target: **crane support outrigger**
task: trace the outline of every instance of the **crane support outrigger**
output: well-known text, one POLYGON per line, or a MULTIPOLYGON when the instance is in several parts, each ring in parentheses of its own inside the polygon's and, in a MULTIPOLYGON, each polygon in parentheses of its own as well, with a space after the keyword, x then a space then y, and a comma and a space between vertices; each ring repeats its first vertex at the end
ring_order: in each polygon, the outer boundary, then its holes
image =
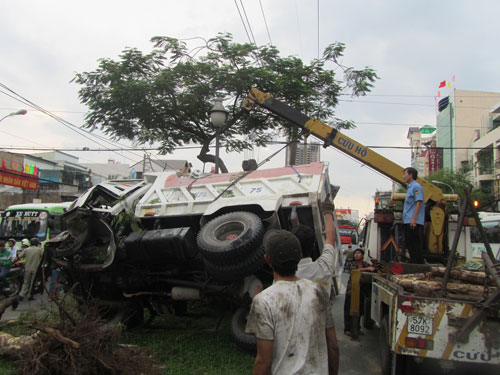
MULTIPOLYGON (((279 101, 269 94, 261 91, 253 87, 249 92, 247 97, 242 104, 242 108, 248 111, 252 110, 256 104, 289 121, 323 141, 325 147, 332 146, 404 186, 403 174, 404 168, 332 127, 314 118, 308 116, 288 105, 279 101)), ((444 194, 440 188, 421 178, 416 179, 424 191, 424 198, 426 205, 430 207, 429 214, 431 220, 426 231, 427 247, 430 253, 444 255, 445 245, 443 229, 446 223, 446 201, 458 201, 458 194, 444 194)))

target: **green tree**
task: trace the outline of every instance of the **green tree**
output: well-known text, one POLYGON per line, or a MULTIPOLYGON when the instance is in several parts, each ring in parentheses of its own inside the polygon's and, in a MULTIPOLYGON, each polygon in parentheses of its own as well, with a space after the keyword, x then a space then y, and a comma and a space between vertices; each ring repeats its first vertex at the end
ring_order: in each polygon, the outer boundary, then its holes
MULTIPOLYGON (((433 183, 444 191, 442 193, 448 194, 455 193, 459 195, 461 200, 465 199, 465 190, 468 185, 473 183, 470 172, 460 171, 462 172, 455 172, 449 169, 441 169, 424 178, 430 182, 437 181, 441 183, 433 183)), ((490 195, 482 191, 479 188, 473 187, 471 194, 472 200, 477 200, 483 204, 489 203, 490 195)))
MULTIPOLYGON (((139 144, 159 142, 159 152, 168 153, 175 147, 191 143, 203 145, 198 158, 204 162, 215 162, 215 156, 208 154, 210 143, 215 137, 215 129, 209 121, 209 112, 215 98, 224 98, 230 114, 228 121, 221 131, 221 140, 230 151, 239 151, 253 147, 266 145, 277 132, 296 139, 300 137, 299 131, 284 120, 259 110, 254 111, 248 116, 240 112, 240 104, 252 86, 257 87, 303 112, 339 128, 352 128, 355 124, 335 117, 335 109, 340 95, 347 93, 354 96, 360 96, 369 92, 378 76, 371 68, 356 69, 342 65, 341 61, 345 48, 344 43, 333 43, 326 47, 322 58, 312 60, 308 65, 296 56, 281 57, 275 46, 258 46, 233 42, 231 34, 220 34, 207 41, 196 37, 202 42, 200 46, 189 49, 186 41, 169 37, 152 37, 154 47, 150 53, 145 54, 134 48, 126 48, 116 61, 111 59, 100 59, 97 70, 76 74, 73 80, 82 86, 79 91, 79 98, 89 109, 84 126, 92 130, 99 128, 114 139, 129 139, 139 144), (343 73, 341 78, 337 77, 336 71, 343 73), (326 64, 330 65, 335 69, 327 69, 326 64)), ((223 163, 219 162, 222 172, 228 171, 223 163)))

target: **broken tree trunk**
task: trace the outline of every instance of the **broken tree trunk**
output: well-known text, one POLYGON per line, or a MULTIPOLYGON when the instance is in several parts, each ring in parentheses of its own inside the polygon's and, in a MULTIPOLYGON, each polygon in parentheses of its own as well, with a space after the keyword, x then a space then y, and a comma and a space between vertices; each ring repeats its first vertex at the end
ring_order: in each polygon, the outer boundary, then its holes
MULTIPOLYGON (((471 282, 477 284, 484 285, 487 276, 485 272, 475 271, 471 271, 460 269, 453 269, 450 273, 450 278, 471 282)), ((431 267, 431 274, 437 276, 442 276, 445 274, 446 268, 444 267, 431 267)))
POLYGON ((9 357, 21 359, 26 351, 30 346, 34 344, 35 340, 32 336, 24 336, 16 337, 4 332, 0 332, 0 355, 4 355, 9 357))
MULTIPOLYGON (((409 278, 407 274, 406 277, 403 278, 392 275, 391 280, 401 286, 407 291, 411 291, 421 296, 432 295, 440 290, 442 286, 441 280, 424 280, 417 278, 409 278)), ((467 283, 456 283, 451 282, 447 284, 446 291, 458 294, 470 295, 479 299, 484 295, 484 287, 485 286, 467 283)), ((492 288, 489 290, 493 290, 496 288, 492 288)))

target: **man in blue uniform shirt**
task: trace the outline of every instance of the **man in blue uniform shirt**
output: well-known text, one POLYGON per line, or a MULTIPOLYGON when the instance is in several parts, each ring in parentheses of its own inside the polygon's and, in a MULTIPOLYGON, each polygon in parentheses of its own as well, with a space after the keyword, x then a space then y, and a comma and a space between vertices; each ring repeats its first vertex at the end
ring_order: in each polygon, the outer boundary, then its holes
POLYGON ((409 252, 412 263, 424 263, 423 253, 424 233, 425 209, 423 190, 421 186, 417 181, 418 173, 416 169, 411 167, 404 169, 403 178, 407 186, 407 191, 404 203, 403 218, 403 222, 405 229, 405 236, 406 246, 409 252))

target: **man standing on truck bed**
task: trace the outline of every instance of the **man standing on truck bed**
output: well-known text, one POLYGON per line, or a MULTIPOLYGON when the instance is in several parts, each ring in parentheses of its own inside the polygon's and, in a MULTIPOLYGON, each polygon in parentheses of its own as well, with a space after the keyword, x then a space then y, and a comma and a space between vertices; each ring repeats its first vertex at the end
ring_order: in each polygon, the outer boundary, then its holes
POLYGON ((333 342, 336 341, 331 306, 325 289, 316 283, 296 276, 297 265, 302 257, 299 239, 287 230, 269 230, 264 237, 265 259, 273 270, 274 284, 255 296, 247 321, 246 333, 255 333, 257 340, 257 353, 253 370, 253 375, 282 375, 305 374, 336 375, 333 342))
POLYGON ((415 168, 409 167, 404 169, 403 178, 407 185, 407 189, 403 212, 403 222, 405 229, 405 243, 410 255, 411 263, 424 264, 423 251, 424 227, 425 215, 425 207, 423 190, 421 186, 416 180, 418 176, 418 172, 415 168))

